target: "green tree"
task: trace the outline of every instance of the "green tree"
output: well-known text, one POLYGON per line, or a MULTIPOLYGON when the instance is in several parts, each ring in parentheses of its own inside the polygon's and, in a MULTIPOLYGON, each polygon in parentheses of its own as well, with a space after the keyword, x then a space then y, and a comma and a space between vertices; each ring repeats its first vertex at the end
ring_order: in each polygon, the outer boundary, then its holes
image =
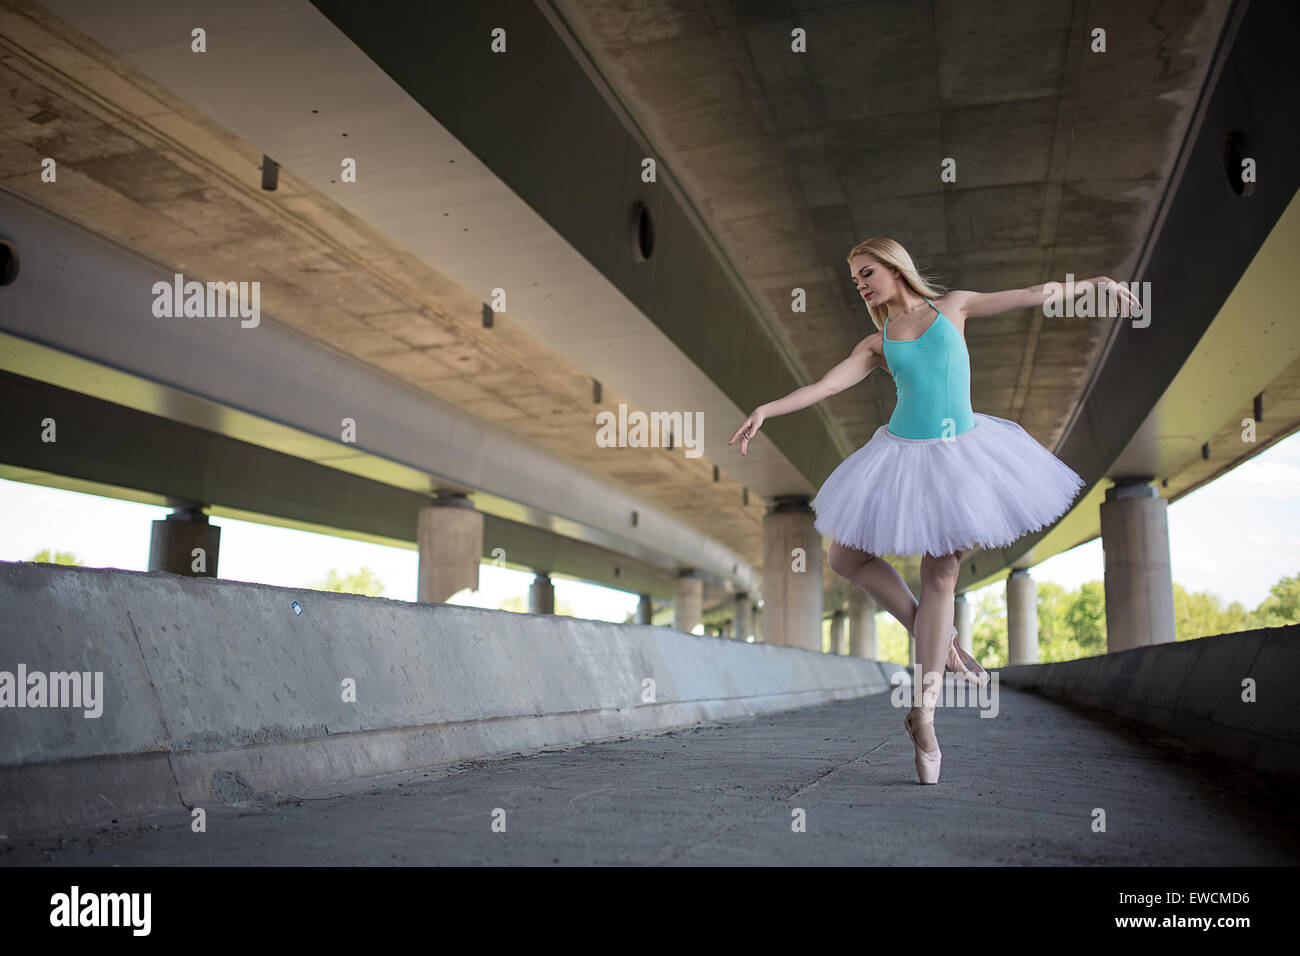
POLYGON ((1189 592, 1175 581, 1173 588, 1175 619, 1175 629, 1178 640, 1189 640, 1203 637, 1243 631, 1255 626, 1249 623, 1248 611, 1237 601, 1224 608, 1219 597, 1211 592, 1189 592))
POLYGON ((1248 628, 1275 627, 1300 623, 1300 573, 1292 577, 1283 577, 1270 588, 1270 595, 1252 612, 1248 615, 1248 628))
POLYGON ((1060 585, 1048 580, 1035 584, 1038 625, 1038 661, 1044 662, 1077 658, 1077 647, 1067 617, 1070 601, 1070 592, 1060 585))
POLYGON ((76 558, 75 553, 59 551, 54 553, 52 557, 50 549, 44 549, 29 559, 30 562, 37 563, 52 563, 61 565, 78 566, 84 566, 82 562, 76 558))
POLYGON ((1073 592, 1066 614, 1066 621, 1081 651, 1081 656, 1097 656, 1107 652, 1107 635, 1104 585, 1102 581, 1089 581, 1082 584, 1078 592, 1073 592))
POLYGON ((331 568, 325 580, 313 582, 307 586, 319 590, 375 596, 381 596, 385 587, 384 583, 375 577, 373 572, 366 565, 358 571, 345 576, 340 576, 335 569, 331 568))
POLYGON ((987 669, 1005 666, 1008 659, 1005 589, 999 589, 982 597, 971 609, 972 655, 987 669))
POLYGON ((1042 582, 1037 585, 1038 639, 1038 660, 1042 662, 1065 661, 1103 654, 1106 650, 1104 592, 1101 582, 1085 582, 1078 591, 1068 591, 1053 582, 1042 582))
POLYGON ((899 663, 908 666, 911 662, 909 656, 909 635, 905 628, 887 610, 876 614, 877 659, 899 663))

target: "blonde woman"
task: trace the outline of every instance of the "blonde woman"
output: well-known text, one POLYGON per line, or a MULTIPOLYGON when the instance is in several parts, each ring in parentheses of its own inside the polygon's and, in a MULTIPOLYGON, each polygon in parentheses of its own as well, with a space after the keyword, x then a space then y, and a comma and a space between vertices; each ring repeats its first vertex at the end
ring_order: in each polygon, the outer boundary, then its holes
MULTIPOLYGON (((872 596, 904 625, 915 640, 922 693, 903 721, 915 747, 915 764, 921 783, 938 783, 941 756, 932 721, 945 669, 978 681, 988 681, 987 672, 957 644, 953 622, 955 582, 964 550, 1005 547, 1027 533, 1045 527, 1066 512, 1085 482, 1015 422, 971 410, 970 361, 964 338, 965 321, 1027 307, 1041 307, 1048 295, 1043 286, 992 293, 940 290, 921 277, 904 247, 892 239, 867 239, 848 253, 851 276, 878 330, 863 340, 818 382, 756 409, 736 432, 742 456, 766 418, 798 411, 856 384, 878 366, 893 375, 898 399, 890 420, 833 471, 812 501, 817 531, 834 539, 826 559, 833 570, 872 596), (893 567, 878 555, 921 555, 922 596, 919 603, 893 567)), ((1122 307, 1136 307, 1136 297, 1104 276, 1074 285, 1078 292, 1092 284, 1118 295, 1122 307)))

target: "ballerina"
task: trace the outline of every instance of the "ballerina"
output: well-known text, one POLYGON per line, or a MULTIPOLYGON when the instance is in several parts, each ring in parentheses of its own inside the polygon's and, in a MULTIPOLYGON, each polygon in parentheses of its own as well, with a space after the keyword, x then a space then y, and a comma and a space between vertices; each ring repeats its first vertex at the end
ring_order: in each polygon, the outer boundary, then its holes
MULTIPOLYGON (((920 698, 903 721, 915 748, 917 773, 922 783, 938 783, 941 754, 932 724, 944 670, 984 684, 988 673, 958 644, 953 620, 956 582, 962 554, 975 548, 1000 548, 1055 521, 1068 510, 1085 482, 1015 422, 973 411, 970 400, 970 360, 964 337, 965 321, 1028 307, 1040 308, 1053 293, 1044 285, 992 293, 953 291, 943 294, 918 273, 908 252, 893 239, 867 239, 847 255, 852 278, 878 331, 860 341, 848 356, 816 382, 754 409, 728 444, 739 441, 742 456, 766 418, 806 408, 860 382, 877 366, 894 378, 898 398, 889 422, 831 472, 812 501, 817 531, 834 539, 826 557, 831 568, 885 607, 913 636, 922 677, 920 698), (922 594, 919 603, 896 570, 881 555, 921 555, 922 594)), ((1115 295, 1122 311, 1140 310, 1136 297, 1122 285, 1102 275, 1073 287, 1115 295)))

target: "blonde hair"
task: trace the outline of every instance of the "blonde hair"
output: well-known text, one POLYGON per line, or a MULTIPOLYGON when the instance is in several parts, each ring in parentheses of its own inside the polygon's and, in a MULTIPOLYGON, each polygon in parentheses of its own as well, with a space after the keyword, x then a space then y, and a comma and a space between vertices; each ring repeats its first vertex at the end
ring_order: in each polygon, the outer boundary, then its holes
MULTIPOLYGON (((886 266, 898 270, 900 279, 916 293, 924 297, 933 298, 942 296, 947 290, 934 284, 918 272, 910 255, 902 245, 893 239, 883 238, 870 238, 859 243, 850 250, 847 260, 851 266, 854 257, 864 253, 870 255, 886 266)), ((868 311, 877 329, 883 329, 883 320, 889 316, 887 305, 878 307, 868 303, 868 311)))

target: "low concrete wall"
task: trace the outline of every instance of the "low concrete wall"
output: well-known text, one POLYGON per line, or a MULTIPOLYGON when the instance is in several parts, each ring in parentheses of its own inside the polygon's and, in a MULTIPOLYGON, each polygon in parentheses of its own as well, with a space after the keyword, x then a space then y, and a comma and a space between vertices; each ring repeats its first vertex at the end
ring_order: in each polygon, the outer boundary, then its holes
POLYGON ((376 774, 786 709, 883 692, 900 665, 688 634, 663 628, 397 601, 166 574, 0 562, 0 672, 102 672, 102 716, 86 718, 83 707, 0 707, 0 834, 102 822, 154 809, 219 803, 376 774), (355 681, 355 702, 344 701, 343 681, 355 681), (644 681, 654 681, 653 702, 643 701, 644 681))
POLYGON ((1070 662, 1010 666, 1000 669, 1000 681, 1013 688, 1039 691, 1043 695, 1121 715, 1187 741, 1203 751, 1245 764, 1257 770, 1292 777, 1300 777, 1300 664, 1300 624, 1149 646, 1070 662), (1246 679, 1253 681, 1255 702, 1244 700, 1246 679))

